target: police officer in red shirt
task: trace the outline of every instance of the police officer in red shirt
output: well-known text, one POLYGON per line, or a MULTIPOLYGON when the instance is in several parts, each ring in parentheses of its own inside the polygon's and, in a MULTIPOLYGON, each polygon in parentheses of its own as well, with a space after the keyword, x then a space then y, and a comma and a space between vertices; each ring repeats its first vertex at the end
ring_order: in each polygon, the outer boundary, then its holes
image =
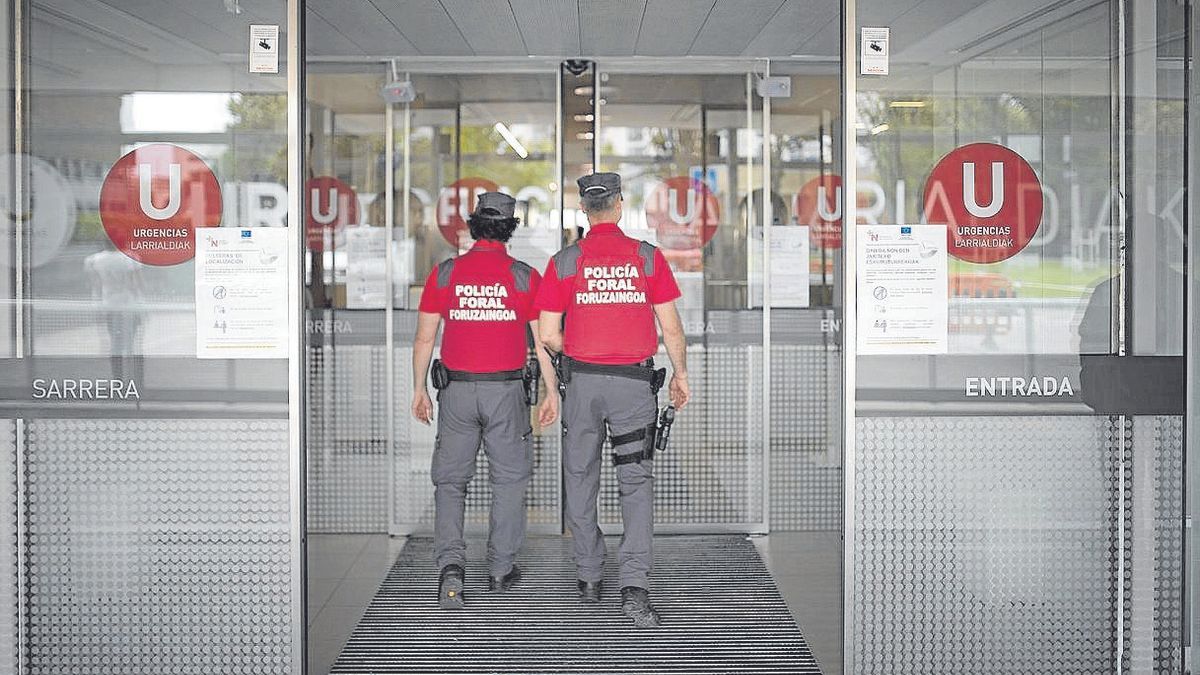
POLYGON ((657 393, 652 356, 658 351, 657 319, 674 372, 668 389, 671 402, 681 410, 690 398, 683 327, 674 303, 681 294, 663 254, 651 244, 625 236, 617 226, 622 214, 621 177, 614 173, 595 173, 578 179, 581 203, 591 226, 583 239, 557 253, 548 264, 535 304, 540 311, 539 327, 542 341, 560 356, 565 391, 563 405, 563 455, 567 522, 572 533, 581 599, 589 604, 599 602, 605 545, 597 520, 601 452, 607 436, 612 442, 624 527, 618 555, 622 610, 639 627, 657 627, 661 620, 649 600, 653 523, 653 447, 657 407, 657 393))
MULTIPOLYGON (((462 609, 466 544, 463 535, 466 487, 474 474, 477 450, 482 443, 489 459, 492 496, 488 545, 489 590, 505 592, 521 575, 514 561, 524 541, 526 530, 525 492, 532 470, 532 436, 527 389, 537 390, 537 381, 529 381, 536 369, 526 366, 531 328, 540 363, 540 371, 549 392, 557 386, 549 359, 537 343, 537 325, 532 303, 541 279, 537 271, 508 255, 506 245, 519 221, 514 216, 516 201, 509 195, 491 192, 481 194, 467 224, 476 243, 468 252, 435 266, 427 279, 421 299, 413 355, 414 391, 411 414, 426 425, 432 421, 434 409, 425 383, 440 323, 445 322, 440 361, 433 361, 433 379, 439 403, 438 432, 431 472, 435 490, 435 546, 439 575, 439 603, 446 609, 462 609)), ((559 409, 555 396, 547 396, 539 407, 539 422, 544 426, 554 422, 559 409)))

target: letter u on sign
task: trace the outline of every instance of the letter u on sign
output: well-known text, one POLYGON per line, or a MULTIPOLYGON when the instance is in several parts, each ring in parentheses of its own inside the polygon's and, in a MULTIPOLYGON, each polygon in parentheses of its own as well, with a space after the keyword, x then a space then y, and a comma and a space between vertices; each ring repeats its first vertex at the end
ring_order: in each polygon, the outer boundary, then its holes
POLYGON ((172 218, 178 213, 181 203, 181 165, 177 163, 171 163, 168 167, 168 200, 166 206, 162 208, 156 207, 153 202, 152 185, 153 173, 151 163, 138 163, 139 187, 139 202, 141 210, 149 217, 156 220, 166 220, 172 218))
POLYGON ((1000 212, 1004 203, 1004 166, 1002 162, 991 162, 991 200, 987 206, 981 206, 978 202, 978 197, 976 187, 976 162, 964 162, 962 166, 963 192, 963 200, 964 206, 970 214, 978 218, 990 218, 1000 212))
POLYGON ((329 225, 335 221, 339 213, 338 192, 334 187, 329 187, 327 191, 326 208, 323 212, 320 202, 320 188, 313 187, 310 193, 310 200, 311 216, 313 220, 322 225, 329 225))

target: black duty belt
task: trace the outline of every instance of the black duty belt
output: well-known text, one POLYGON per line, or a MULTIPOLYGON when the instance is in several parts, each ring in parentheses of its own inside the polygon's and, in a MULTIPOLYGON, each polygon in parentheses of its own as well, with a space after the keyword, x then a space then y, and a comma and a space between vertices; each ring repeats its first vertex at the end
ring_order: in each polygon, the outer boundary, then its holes
POLYGON ((448 378, 450 381, 473 382, 499 382, 520 380, 524 379, 524 371, 520 369, 516 370, 479 373, 461 371, 447 370, 448 378))
POLYGON ((655 380, 655 371, 653 367, 653 359, 648 359, 640 363, 627 365, 599 364, 581 361, 564 355, 563 358, 571 374, 580 373, 616 376, 650 382, 655 380))

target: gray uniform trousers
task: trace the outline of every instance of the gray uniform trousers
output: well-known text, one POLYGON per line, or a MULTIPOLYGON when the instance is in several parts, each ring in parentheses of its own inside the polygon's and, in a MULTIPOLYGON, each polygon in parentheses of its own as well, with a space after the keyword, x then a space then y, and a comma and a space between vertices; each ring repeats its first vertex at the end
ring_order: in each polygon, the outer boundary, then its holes
MULTIPOLYGON (((611 462, 611 458, 602 455, 607 425, 614 437, 646 427, 656 421, 657 402, 648 382, 625 377, 573 372, 563 402, 563 455, 567 524, 573 536, 575 557, 579 579, 592 583, 601 580, 606 547, 597 521, 597 500, 600 486, 601 462, 611 462)), ((624 531, 618 551, 620 585, 650 588, 648 579, 652 565, 653 507, 653 460, 624 463, 616 467, 624 531)), ((614 448, 620 454, 640 452, 645 446, 639 441, 614 448)))
POLYGON ((526 489, 532 473, 533 450, 529 408, 525 401, 523 384, 520 380, 499 382, 452 382, 438 393, 439 408, 437 440, 433 454, 431 475, 435 488, 435 553, 439 568, 452 564, 465 565, 466 546, 463 533, 467 486, 475 472, 477 450, 482 444, 489 460, 492 494, 487 555, 491 575, 502 576, 509 572, 524 541, 526 532, 526 489))

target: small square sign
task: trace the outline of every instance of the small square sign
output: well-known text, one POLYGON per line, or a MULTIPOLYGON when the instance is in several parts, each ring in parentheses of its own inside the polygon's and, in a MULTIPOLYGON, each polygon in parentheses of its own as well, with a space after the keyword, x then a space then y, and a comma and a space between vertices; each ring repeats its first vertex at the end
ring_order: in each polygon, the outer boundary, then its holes
POLYGON ((279 25, 250 25, 249 72, 278 74, 279 70, 279 25))
POLYGON ((889 75, 890 38, 890 28, 884 27, 861 27, 860 75, 889 75))

